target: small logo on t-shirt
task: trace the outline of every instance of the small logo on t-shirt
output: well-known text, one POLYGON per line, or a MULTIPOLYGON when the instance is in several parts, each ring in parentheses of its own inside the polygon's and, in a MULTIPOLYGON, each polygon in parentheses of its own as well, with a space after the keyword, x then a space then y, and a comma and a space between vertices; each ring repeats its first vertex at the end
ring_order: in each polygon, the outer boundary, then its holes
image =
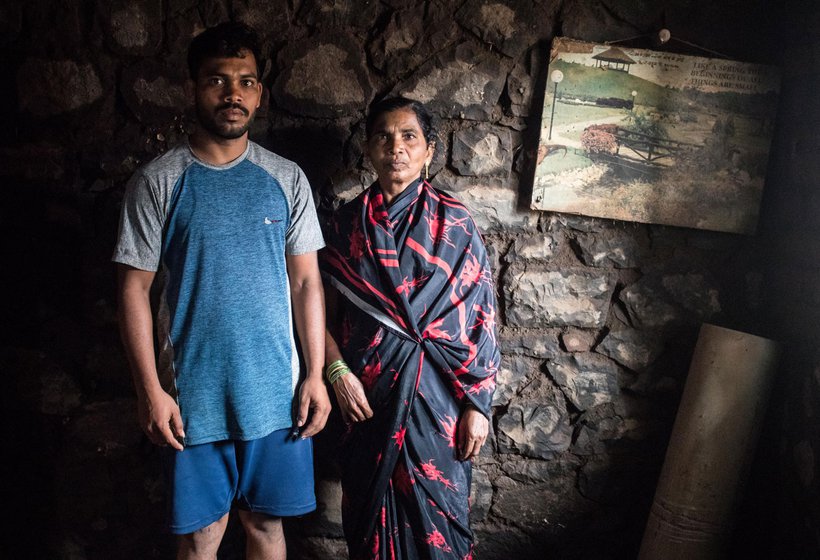
POLYGON ((267 225, 275 223, 279 223, 283 220, 275 220, 277 219, 271 220, 270 218, 266 217, 265 216, 264 223, 267 224, 267 225))

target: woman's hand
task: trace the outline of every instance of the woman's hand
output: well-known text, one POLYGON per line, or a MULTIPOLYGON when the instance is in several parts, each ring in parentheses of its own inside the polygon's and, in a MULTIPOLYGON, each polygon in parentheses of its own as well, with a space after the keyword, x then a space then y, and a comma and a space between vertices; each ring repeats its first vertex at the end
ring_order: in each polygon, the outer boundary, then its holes
POLYGON ((368 419, 372 417, 373 413, 366 397, 364 388, 360 380, 351 373, 344 375, 334 382, 332 386, 334 390, 344 421, 348 423, 353 422, 360 422, 368 419))
POLYGON ((476 409, 468 406, 460 416, 457 432, 457 447, 460 460, 467 460, 477 456, 488 435, 489 425, 488 419, 480 412, 476 409))
MULTIPOLYGON (((372 417, 373 413, 366 397, 364 388, 361 382, 353 373, 349 372, 336 380, 332 385, 343 419, 346 423, 363 421, 372 417)), ((336 289, 328 285, 325 290, 325 299, 327 318, 326 325, 325 350, 326 366, 343 359, 343 358, 333 333, 340 331, 338 307, 339 294, 336 289)))

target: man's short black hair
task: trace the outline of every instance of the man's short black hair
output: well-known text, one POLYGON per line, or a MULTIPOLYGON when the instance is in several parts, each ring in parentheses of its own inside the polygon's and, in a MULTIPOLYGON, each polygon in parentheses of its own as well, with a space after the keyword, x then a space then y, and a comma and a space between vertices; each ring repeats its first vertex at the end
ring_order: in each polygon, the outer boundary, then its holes
POLYGON ((259 40, 255 31, 245 24, 238 22, 224 22, 206 30, 195 37, 189 46, 187 60, 191 80, 197 80, 199 70, 204 60, 210 58, 244 58, 242 51, 248 51, 254 55, 257 67, 257 75, 261 79, 263 65, 261 57, 261 50, 259 40))

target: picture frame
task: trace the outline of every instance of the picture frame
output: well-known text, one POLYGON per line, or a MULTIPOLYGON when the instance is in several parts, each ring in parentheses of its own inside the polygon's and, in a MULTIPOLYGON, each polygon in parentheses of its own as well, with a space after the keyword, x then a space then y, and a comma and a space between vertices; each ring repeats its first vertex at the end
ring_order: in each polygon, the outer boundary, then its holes
POLYGON ((531 204, 532 209, 744 234, 755 233, 766 174, 780 86, 779 70, 771 66, 580 41, 556 37, 551 50, 531 204))

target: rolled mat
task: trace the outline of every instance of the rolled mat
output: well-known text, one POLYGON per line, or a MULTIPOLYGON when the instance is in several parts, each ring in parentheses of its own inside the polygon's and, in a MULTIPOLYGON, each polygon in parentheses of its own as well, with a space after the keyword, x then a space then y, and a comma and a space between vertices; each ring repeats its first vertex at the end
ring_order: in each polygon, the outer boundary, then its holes
POLYGON ((751 464, 764 415, 779 353, 779 344, 768 339, 704 323, 699 334, 639 553, 639 560, 708 560, 724 558, 744 480, 751 464))

